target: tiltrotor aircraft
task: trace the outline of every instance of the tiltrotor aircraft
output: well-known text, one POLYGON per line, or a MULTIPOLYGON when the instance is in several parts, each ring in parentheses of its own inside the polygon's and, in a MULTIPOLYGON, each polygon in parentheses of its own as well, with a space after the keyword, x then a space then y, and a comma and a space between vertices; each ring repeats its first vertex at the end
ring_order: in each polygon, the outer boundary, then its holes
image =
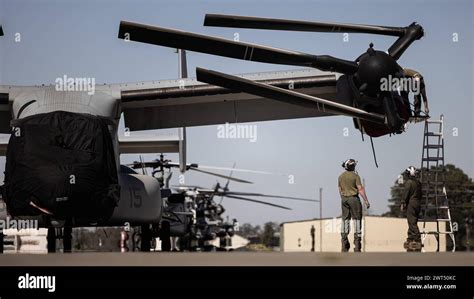
MULTIPOLYGON (((59 89, 55 86, 0 86, 0 133, 10 133, 9 142, 2 145, 0 152, 6 156, 5 183, 2 188, 2 195, 7 208, 0 211, 0 218, 10 217, 37 220, 42 227, 64 227, 64 249, 71 250, 70 231, 74 226, 120 226, 126 224, 158 227, 163 214, 160 184, 154 177, 139 174, 128 167, 120 165, 120 153, 155 153, 180 152, 181 171, 186 171, 184 127, 216 124, 341 115, 353 117, 360 130, 373 137, 399 132, 407 120, 409 107, 392 93, 379 90, 379 80, 387 76, 401 76, 402 69, 397 60, 413 42, 423 36, 423 27, 414 23, 406 27, 391 27, 363 25, 321 23, 216 15, 206 15, 205 25, 250 28, 326 32, 373 33, 399 37, 387 52, 376 50, 372 46, 354 61, 344 60, 325 55, 319 56, 157 27, 121 21, 119 31, 119 38, 251 61, 308 67, 302 70, 259 73, 236 76, 198 68, 197 79, 180 78, 172 80, 119 84, 96 85, 94 93, 59 89), (179 138, 167 140, 156 138, 119 138, 118 127, 122 113, 127 130, 131 131, 167 128, 182 128, 179 138)), ((0 42, 7 42, 9 35, 7 28, 0 42)), ((49 241, 55 240, 54 230, 50 229, 49 241)), ((132 45, 124 41, 123 47, 132 45)))

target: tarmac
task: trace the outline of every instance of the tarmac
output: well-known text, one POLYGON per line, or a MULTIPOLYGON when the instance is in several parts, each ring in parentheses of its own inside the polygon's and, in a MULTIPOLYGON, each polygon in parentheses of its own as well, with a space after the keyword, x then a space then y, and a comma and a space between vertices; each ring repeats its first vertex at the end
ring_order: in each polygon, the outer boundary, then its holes
POLYGON ((147 253, 135 252, 122 253, 116 252, 109 253, 74 253, 34 254, 0 254, 0 266, 474 266, 474 253, 468 252, 462 252, 424 253, 420 252, 400 253, 313 253, 255 252, 215 252, 211 253, 203 252, 151 252, 147 253))

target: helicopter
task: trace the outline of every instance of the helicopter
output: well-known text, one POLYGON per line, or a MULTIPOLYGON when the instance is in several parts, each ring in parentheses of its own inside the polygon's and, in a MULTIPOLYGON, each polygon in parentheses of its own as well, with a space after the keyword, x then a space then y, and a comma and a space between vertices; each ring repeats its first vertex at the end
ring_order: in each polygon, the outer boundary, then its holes
MULTIPOLYGON (((270 202, 258 200, 251 197, 278 198, 311 202, 316 202, 317 200, 295 197, 246 192, 235 192, 229 190, 229 182, 252 184, 252 182, 235 177, 232 172, 242 172, 273 175, 283 175, 270 172, 235 168, 235 162, 232 168, 209 166, 201 166, 196 163, 187 164, 186 169, 226 179, 228 180, 223 187, 218 181, 212 189, 197 186, 185 185, 169 186, 169 182, 173 173, 171 169, 178 169, 180 165, 167 159, 161 154, 159 159, 148 161, 139 160, 127 165, 133 169, 142 169, 142 173, 147 173, 145 168, 153 168, 151 175, 157 179, 162 187, 163 209, 162 226, 170 229, 153 235, 160 238, 162 243, 161 251, 211 251, 215 250, 222 251, 229 247, 231 238, 238 229, 238 221, 234 218, 232 222, 224 220, 223 215, 226 210, 222 204, 223 197, 261 204, 282 209, 291 210, 291 208, 270 202), (224 175, 208 171, 207 169, 230 170, 230 175, 224 175), (220 197, 220 202, 215 201, 215 197, 220 197), (216 247, 215 239, 219 240, 216 247), (172 188, 177 192, 171 192, 172 188), (205 171, 199 168, 205 168, 205 171)), ((141 234, 133 238, 135 244, 143 244, 147 241, 140 240, 141 234)))
MULTIPOLYGON (((232 246, 232 238, 239 229, 239 223, 235 217, 232 221, 224 220, 223 215, 226 210, 222 204, 224 198, 247 201, 287 210, 292 210, 289 207, 274 203, 255 199, 250 197, 276 198, 310 202, 317 202, 317 200, 295 197, 257 193, 233 191, 229 190, 229 179, 223 187, 218 181, 213 188, 204 188, 197 186, 178 185, 174 187, 178 192, 174 198, 184 198, 185 207, 188 207, 189 213, 185 215, 191 218, 187 221, 191 223, 187 232, 178 236, 177 246, 180 250, 199 251, 226 251, 232 246), (219 202, 215 199, 220 197, 219 202), (216 245, 215 239, 219 240, 216 245)), ((174 222, 175 226, 179 226, 179 222, 174 222)))
MULTIPOLYGON (((423 28, 415 23, 405 27, 391 27, 307 22, 306 29, 314 31, 341 31, 383 34, 399 37, 387 53, 370 48, 354 62, 327 56, 318 56, 205 36, 122 21, 119 28, 118 36, 125 39, 246 60, 298 66, 307 69, 272 72, 264 72, 234 76, 197 68, 197 79, 185 78, 144 82, 96 85, 92 94, 89 90, 59 89, 53 85, 27 86, 0 85, 0 133, 10 134, 10 140, 1 144, 0 153, 6 156, 5 181, 2 187, 2 199, 6 204, 6 211, 0 211, 0 217, 24 218, 37 220, 40 227, 48 227, 49 252, 55 252, 56 229, 61 229, 65 251, 71 251, 71 231, 73 227, 94 226, 121 226, 125 224, 160 229, 163 211, 160 183, 152 177, 137 173, 120 163, 120 155, 126 153, 184 152, 180 149, 185 137, 176 142, 156 140, 124 140, 120 135, 118 129, 122 114, 126 128, 130 131, 176 128, 215 124, 343 115, 354 118, 360 129, 374 137, 400 131, 406 119, 402 112, 407 110, 394 94, 381 91, 377 82, 386 75, 398 75, 402 69, 396 61, 412 43, 423 36, 423 28)), ((2 29, 0 42, 11 42, 11 35, 2 29)), ((206 25, 212 25, 211 20, 227 18, 208 15, 206 25)), ((290 24, 283 27, 290 30, 302 30, 290 24)), ((179 161, 184 172, 186 163, 184 159, 179 161)), ((306 24, 301 21, 292 21, 296 24, 306 24)))

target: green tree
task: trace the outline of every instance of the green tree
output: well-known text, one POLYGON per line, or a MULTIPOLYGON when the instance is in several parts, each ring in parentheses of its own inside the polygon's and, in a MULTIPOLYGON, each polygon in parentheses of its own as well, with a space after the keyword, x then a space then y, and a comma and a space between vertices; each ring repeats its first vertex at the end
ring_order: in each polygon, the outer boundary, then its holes
POLYGON ((263 231, 261 234, 261 241, 265 246, 270 247, 278 246, 278 243, 276 239, 275 241, 275 233, 278 232, 279 226, 278 228, 278 223, 274 222, 267 222, 264 224, 263 231))
POLYGON ((259 225, 253 226, 253 225, 248 223, 244 223, 244 224, 240 226, 239 231, 239 235, 240 235, 246 238, 258 236, 261 234, 261 228, 259 225))
MULTIPOLYGON (((474 218, 474 183, 472 179, 459 168, 449 164, 444 167, 445 185, 453 223, 455 231, 456 251, 463 251, 467 250, 467 245, 471 243, 470 247, 474 244, 472 236, 466 236, 466 227, 472 232, 474 228, 472 219, 474 218)), ((391 197, 389 200, 389 211, 384 214, 384 216, 399 217, 405 217, 405 214, 401 212, 400 207, 404 189, 403 186, 397 180, 391 188, 391 197)), ((447 238, 448 246, 448 250, 452 248, 452 244, 449 237, 447 238)), ((404 173, 400 175, 406 180, 404 173)), ((441 168, 437 169, 433 168, 432 170, 442 170, 441 168)), ((422 205, 426 204, 422 199, 422 205)))

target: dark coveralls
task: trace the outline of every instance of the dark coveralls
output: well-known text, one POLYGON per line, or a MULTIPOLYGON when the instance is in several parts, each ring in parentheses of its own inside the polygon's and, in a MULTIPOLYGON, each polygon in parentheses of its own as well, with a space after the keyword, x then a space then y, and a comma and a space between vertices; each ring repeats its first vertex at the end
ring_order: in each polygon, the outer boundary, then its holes
POLYGON ((354 233, 354 251, 361 251, 361 241, 362 233, 361 229, 362 207, 358 194, 357 185, 362 185, 359 175, 352 171, 347 171, 339 176, 339 185, 341 198, 342 216, 341 238, 342 244, 342 251, 348 251, 350 247, 348 236, 350 232, 350 220, 354 219, 355 224, 354 233))
POLYGON ((419 180, 414 178, 409 178, 405 184, 405 190, 403 198, 405 204, 408 226, 408 234, 407 241, 421 242, 421 237, 420 232, 418 226, 418 218, 421 208, 421 194, 422 196, 421 184, 419 180))

